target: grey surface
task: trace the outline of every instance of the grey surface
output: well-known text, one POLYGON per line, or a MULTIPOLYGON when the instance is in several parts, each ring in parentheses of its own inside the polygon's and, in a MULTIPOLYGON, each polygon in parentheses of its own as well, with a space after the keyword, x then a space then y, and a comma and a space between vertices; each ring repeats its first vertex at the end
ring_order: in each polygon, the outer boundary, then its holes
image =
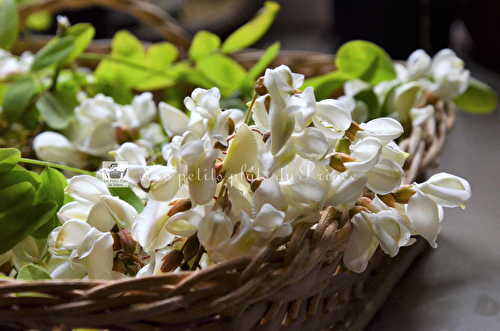
MULTIPOLYGON (((438 158, 439 167, 429 171, 429 175, 438 172, 448 172, 465 178, 471 183, 473 194, 465 210, 458 208, 445 210, 441 233, 438 239, 438 249, 430 249, 419 257, 389 296, 384 305, 367 327, 365 331, 472 331, 491 331, 500 330, 500 194, 500 144, 500 118, 498 109, 490 115, 471 115, 459 112, 454 127, 449 136, 443 152, 438 158)), ((282 49, 296 49, 328 52, 333 49, 333 41, 323 27, 305 26, 294 30, 292 26, 284 23, 276 25, 266 37, 270 41, 281 40, 282 49)), ((452 41, 460 56, 465 58, 467 68, 471 70, 472 75, 494 87, 496 91, 500 91, 500 75, 472 63, 465 51, 468 40, 460 24, 456 30, 452 41)), ((328 4, 323 1, 323 12, 328 4)))

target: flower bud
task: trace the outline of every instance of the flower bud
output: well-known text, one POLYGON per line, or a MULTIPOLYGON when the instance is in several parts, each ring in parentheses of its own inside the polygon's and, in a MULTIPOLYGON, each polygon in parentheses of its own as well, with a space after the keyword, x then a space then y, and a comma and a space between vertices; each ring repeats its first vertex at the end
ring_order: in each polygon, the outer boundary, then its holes
POLYGON ((161 272, 163 273, 170 272, 174 270, 181 265, 183 260, 184 260, 184 254, 179 250, 173 250, 167 254, 162 260, 162 264, 160 268, 161 272))
POLYGON ((130 142, 134 141, 137 136, 138 132, 137 128, 131 128, 126 125, 122 125, 124 126, 116 126, 115 129, 115 135, 117 142, 121 145, 127 142, 130 142))
POLYGON ((119 234, 115 232, 110 232, 113 239, 113 245, 112 247, 113 251, 117 251, 121 249, 122 248, 119 236, 119 234))
POLYGON ((262 96, 266 95, 268 92, 268 91, 264 84, 264 77, 259 77, 261 78, 258 78, 255 84, 255 90, 257 94, 257 95, 262 96))
POLYGON ((330 160, 329 165, 334 169, 338 171, 339 172, 343 172, 347 170, 347 169, 343 163, 340 159, 340 155, 337 153, 330 158, 330 160))
POLYGON ((428 90, 426 90, 427 103, 432 105, 436 104, 439 99, 438 98, 432 91, 428 90))
POLYGON ((336 153, 330 158, 330 162, 329 165, 334 169, 340 172, 343 172, 347 170, 347 169, 344 164, 344 162, 351 162, 356 161, 356 159, 346 154, 342 153, 336 153))
POLYGON ((184 255, 184 261, 190 261, 193 257, 197 255, 198 252, 200 247, 200 243, 196 234, 188 238, 187 239, 184 244, 181 250, 184 255))
POLYGON ((359 125, 359 124, 353 121, 352 121, 351 125, 345 132, 346 138, 347 136, 350 140, 354 140, 355 138, 356 133, 359 131, 364 131, 359 125))
POLYGON ((350 140, 346 138, 341 138, 337 140, 335 148, 335 152, 340 153, 349 154, 350 152, 350 150, 351 140, 350 140))
POLYGON ((216 177, 216 180, 218 183, 222 181, 226 174, 226 171, 222 171, 223 165, 223 163, 221 162, 214 164, 214 169, 216 177))
POLYGON ((123 264, 121 260, 117 257, 115 257, 113 261, 113 265, 112 270, 113 271, 120 273, 125 273, 125 269, 123 264))
POLYGON ((167 215, 170 217, 180 212, 183 212, 191 209, 192 205, 191 201, 188 197, 184 199, 178 199, 173 201, 168 205, 172 206, 169 211, 167 215))
POLYGON ((250 184, 250 189, 254 192, 259 188, 264 179, 265 178, 258 178, 256 179, 251 181, 250 184))
POLYGON ((133 254, 135 252, 137 245, 136 241, 133 239, 130 233, 127 229, 123 228, 118 232, 118 234, 119 238, 121 247, 125 252, 133 254))
POLYGON ((397 203, 405 204, 409 204, 408 203, 410 199, 416 192, 416 190, 412 188, 412 185, 404 185, 399 188, 396 192, 392 193, 392 195, 397 203))
POLYGON ((236 127, 235 126, 234 120, 230 117, 228 119, 228 135, 232 135, 235 131, 236 127))
POLYGON ((384 195, 378 195, 378 197, 383 203, 389 207, 390 207, 394 208, 395 206, 396 201, 394 196, 391 194, 386 194, 384 195))
POLYGON ((264 102, 265 109, 267 113, 268 114, 269 114, 271 105, 271 99, 270 95, 269 95, 265 97, 264 102))

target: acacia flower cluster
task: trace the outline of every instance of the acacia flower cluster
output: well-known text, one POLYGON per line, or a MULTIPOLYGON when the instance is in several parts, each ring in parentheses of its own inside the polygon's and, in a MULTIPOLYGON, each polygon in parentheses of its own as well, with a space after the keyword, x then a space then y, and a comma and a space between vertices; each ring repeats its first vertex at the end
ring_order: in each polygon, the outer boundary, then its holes
MULTIPOLYGON (((402 167, 408 154, 402 151, 394 141, 403 133, 403 126, 393 118, 385 117, 358 124, 352 120, 350 109, 340 101, 332 99, 316 101, 312 87, 299 91, 305 77, 294 73, 286 65, 267 70, 256 84, 256 96, 249 106, 254 124, 248 125, 241 111, 220 108, 220 92, 215 88, 208 90, 199 88, 183 101, 191 116, 165 103, 158 105, 165 130, 171 139, 161 150, 163 163, 151 165, 137 143, 125 142, 111 153, 117 161, 128 161, 130 169, 129 176, 132 188, 142 197, 145 207, 139 212, 126 202, 114 196, 99 179, 85 175, 70 178, 66 192, 76 200, 64 205, 57 215, 61 223, 49 236, 48 249, 52 255, 52 261, 47 267, 53 278, 87 278, 114 279, 124 277, 138 277, 171 271, 191 269, 258 253, 275 238, 289 236, 298 223, 316 224, 326 206, 351 211, 353 230, 344 255, 345 266, 356 272, 362 272, 378 245, 390 256, 396 255, 400 247, 413 244, 413 235, 421 235, 435 248, 442 218, 442 207, 465 206, 471 194, 470 185, 464 179, 444 173, 438 174, 421 184, 401 185, 404 175, 402 167)), ((91 99, 92 107, 83 104, 76 112, 80 123, 91 123, 79 134, 87 137, 74 140, 81 151, 98 155, 118 141, 106 138, 117 123, 125 123, 130 127, 138 127, 149 120, 154 110, 147 95, 139 97, 140 111, 119 113, 109 99, 101 96, 91 99)), ((407 69, 415 77, 427 70, 418 61, 407 69)), ((44 150, 35 142, 38 153, 44 150)))
POLYGON ((348 106, 353 115, 353 119, 358 122, 365 121, 369 118, 369 107, 365 102, 355 97, 359 93, 372 89, 380 105, 378 111, 396 119, 405 125, 411 122, 411 125, 418 126, 434 116, 434 103, 438 100, 448 102, 463 94, 469 86, 470 72, 464 68, 464 63, 452 49, 442 49, 431 58, 424 50, 420 49, 413 52, 407 60, 405 65, 396 62, 394 66, 397 76, 394 80, 381 82, 374 86, 359 79, 346 82, 344 87, 345 95, 338 98, 348 106))

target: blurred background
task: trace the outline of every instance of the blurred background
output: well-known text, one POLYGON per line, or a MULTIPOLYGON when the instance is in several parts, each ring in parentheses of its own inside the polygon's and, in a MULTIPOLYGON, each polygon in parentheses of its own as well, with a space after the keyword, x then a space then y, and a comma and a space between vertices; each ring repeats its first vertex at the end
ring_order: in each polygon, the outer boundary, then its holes
MULTIPOLYGON (((472 184, 473 196, 465 211, 455 209, 446 210, 437 250, 429 250, 414 263, 367 328, 371 331, 398 330, 417 331, 442 330, 500 330, 500 206, 498 202, 500 153, 500 119, 498 109, 487 115, 475 115, 459 112, 455 126, 449 137, 443 153, 438 159, 439 166, 428 174, 444 171, 464 177, 472 184)), ((340 45, 352 39, 365 39, 376 43, 383 48, 395 59, 406 59, 412 51, 422 48, 432 55, 444 47, 453 48, 465 62, 472 75, 500 91, 500 21, 498 17, 500 6, 497 0, 314 0, 310 1, 292 0, 280 0, 282 7, 275 24, 255 48, 262 48, 280 40, 282 50, 303 50, 333 54, 340 45)), ((260 9, 264 1, 256 0, 151 0, 178 20, 183 28, 192 34, 201 29, 209 30, 224 37, 248 20, 260 9)), ((97 8, 76 12, 65 12, 71 22, 92 22, 97 28, 97 38, 111 38, 116 31, 127 28, 143 40, 155 41, 161 39, 149 29, 142 28, 133 18, 120 13, 97 8)))

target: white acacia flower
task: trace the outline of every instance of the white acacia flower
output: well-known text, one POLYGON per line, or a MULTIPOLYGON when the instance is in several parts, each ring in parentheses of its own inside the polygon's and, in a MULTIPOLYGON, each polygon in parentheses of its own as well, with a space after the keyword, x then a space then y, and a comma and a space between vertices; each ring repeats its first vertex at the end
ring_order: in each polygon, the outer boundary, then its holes
POLYGON ((410 116, 412 120, 412 126, 419 126, 431 119, 434 118, 435 110, 433 105, 427 105, 427 106, 420 108, 412 108, 410 111, 410 116))
POLYGON ((369 111, 368 107, 364 101, 357 100, 350 96, 345 95, 338 98, 337 100, 343 103, 349 110, 351 114, 352 120, 358 123, 364 122, 368 120, 369 116, 369 111))
POLYGON ((136 144, 130 142, 126 142, 120 146, 117 150, 111 151, 110 150, 109 154, 114 157, 116 161, 122 161, 128 163, 128 171, 129 181, 134 184, 137 184, 140 180, 141 176, 145 173, 147 169, 147 165, 146 158, 149 156, 145 149, 140 147, 136 144))
POLYGON ((239 224, 231 238, 227 239, 220 248, 209 253, 214 261, 226 261, 246 256, 255 256, 260 250, 254 245, 257 240, 256 235, 249 217, 245 212, 242 212, 239 220, 239 224))
POLYGON ((350 170, 341 173, 335 170, 330 173, 330 187, 325 204, 331 206, 333 206, 338 209, 348 209, 352 207, 355 202, 361 195, 368 181, 366 173, 350 170))
POLYGON ((440 223, 443 216, 442 207, 452 207, 461 206, 463 209, 471 196, 471 189, 469 183, 465 180, 459 177, 444 173, 440 173, 433 176, 426 182, 419 184, 414 184, 411 188, 416 192, 410 198, 408 203, 405 207, 406 214, 412 227, 423 237, 429 242, 432 247, 437 247, 436 240, 440 230, 440 223))
MULTIPOLYGON (((191 96, 184 99, 184 103, 187 109, 191 111, 191 114, 196 113, 203 119, 203 124, 207 135, 213 142, 217 141, 224 146, 227 146, 227 140, 229 132, 229 119, 234 111, 235 112, 241 113, 241 110, 232 109, 222 110, 219 103, 220 99, 220 91, 214 87, 213 89, 207 90, 200 88, 195 89, 192 93, 191 96)), ((166 107, 162 107, 168 112, 173 113, 172 108, 166 107)), ((182 115, 177 112, 176 117, 178 122, 182 115)), ((233 118, 242 118, 241 114, 235 114, 233 118)), ((180 120, 181 124, 185 124, 185 121, 180 120)), ((169 128, 174 134, 174 131, 169 128)))
POLYGON ((365 270, 369 260, 379 245, 385 253, 393 257, 399 252, 399 248, 413 243, 410 238, 412 233, 407 222, 398 213, 395 208, 389 208, 379 201, 374 203, 379 207, 383 207, 375 212, 361 212, 356 214, 351 220, 353 226, 353 230, 345 251, 343 258, 345 265, 351 270, 357 272, 361 272, 365 270))
POLYGON ((266 69, 263 82, 269 93, 273 101, 279 110, 289 114, 295 113, 297 111, 307 103, 298 96, 294 96, 295 90, 302 86, 304 79, 304 75, 300 74, 292 73, 289 67, 282 65, 274 69, 266 69))
POLYGON ((226 156, 222 164, 221 174, 223 172, 227 176, 240 173, 250 169, 256 163, 258 155, 258 145, 255 136, 246 124, 242 124, 230 143, 226 156))
POLYGON ((146 205, 144 209, 135 219, 130 232, 133 239, 137 241, 143 248, 147 252, 151 252, 155 250, 164 248, 174 239, 174 235, 166 230, 165 226, 169 218, 168 213, 173 206, 167 202, 161 202, 153 200, 146 205))
POLYGON ((73 274, 73 279, 77 273, 81 278, 87 274, 89 279, 109 279, 112 277, 113 255, 113 238, 109 232, 104 233, 96 229, 85 222, 74 220, 69 220, 61 226, 55 229, 51 235, 55 239, 53 243, 53 249, 58 250, 67 250, 71 251, 70 260, 80 260, 84 267, 79 262, 80 268, 76 269, 72 267, 71 261, 65 262, 52 272, 51 276, 54 278, 61 278, 61 276, 65 276, 69 273, 73 274))
POLYGON ((2 80, 8 76, 18 74, 28 73, 34 60, 34 56, 31 52, 27 51, 22 53, 22 54, 19 60, 9 52, 2 49, 0 49, 0 80, 2 80))
POLYGON ((131 128, 141 127, 151 122, 154 118, 157 112, 156 106, 154 102, 152 93, 148 92, 145 92, 140 95, 134 96, 131 105, 126 105, 121 107, 121 111, 118 119, 120 124, 124 124, 131 128))
POLYGON ((33 148, 38 158, 41 160, 54 163, 66 165, 80 168, 85 166, 85 161, 82 153, 76 149, 75 145, 64 136, 55 132, 47 131, 41 133, 34 138, 33 143, 33 148))
POLYGON ((410 112, 416 105, 421 95, 423 90, 421 82, 412 81, 410 82, 401 84, 400 86, 396 87, 392 93, 388 96, 387 109, 389 113, 389 116, 396 118, 399 121, 403 123, 410 118, 410 112))
POLYGON ((259 236, 268 241, 271 238, 288 236, 292 231, 292 224, 285 222, 285 212, 276 209, 272 204, 266 203, 260 209, 256 216, 252 222, 253 229, 257 234, 259 236))
POLYGON ((409 75, 409 80, 416 80, 421 78, 428 77, 430 73, 432 62, 431 58, 423 49, 419 49, 410 54, 406 62, 409 75))
POLYGON ((233 233, 233 222, 219 207, 214 211, 208 212, 201 220, 198 227, 198 238, 201 244, 206 248, 208 252, 212 251, 216 251, 223 247, 226 242, 229 241, 233 233))
POLYGON ((197 112, 193 111, 189 116, 185 113, 178 109, 164 102, 160 102, 159 107, 158 107, 163 127, 170 138, 179 135, 179 136, 183 135, 187 131, 191 131, 201 137, 206 133, 206 131, 203 125, 203 117, 197 112))
POLYGON ((431 69, 431 74, 434 82, 429 89, 437 96, 444 101, 452 100, 466 91, 469 85, 470 71, 464 69, 464 63, 461 59, 457 57, 455 52, 450 49, 443 49, 436 54, 433 58, 431 69))
POLYGON ((64 224, 70 220, 78 220, 84 222, 100 231, 105 232, 109 231, 116 225, 130 229, 133 218, 137 215, 134 208, 124 201, 112 196, 105 184, 98 179, 87 175, 73 176, 68 182, 65 192, 76 200, 67 204, 61 208, 57 215, 61 223, 64 224))
POLYGON ((331 99, 326 99, 316 103, 317 109, 317 116, 313 116, 313 122, 316 128, 322 131, 324 135, 328 138, 336 140, 342 137, 347 129, 351 126, 352 118, 349 109, 344 104, 337 100, 331 99))
POLYGON ((388 117, 382 117, 380 118, 374 119, 366 123, 361 123, 360 126, 363 131, 357 131, 355 138, 355 143, 358 139, 362 139, 366 137, 374 137, 380 140, 384 146, 399 137, 404 133, 404 129, 402 125, 396 120, 392 118, 388 117))
POLYGON ((439 205, 445 207, 455 207, 459 206, 464 208, 471 195, 471 186, 466 180, 457 176, 446 173, 439 173, 432 176, 426 181, 420 184, 416 184, 416 187, 439 205))

